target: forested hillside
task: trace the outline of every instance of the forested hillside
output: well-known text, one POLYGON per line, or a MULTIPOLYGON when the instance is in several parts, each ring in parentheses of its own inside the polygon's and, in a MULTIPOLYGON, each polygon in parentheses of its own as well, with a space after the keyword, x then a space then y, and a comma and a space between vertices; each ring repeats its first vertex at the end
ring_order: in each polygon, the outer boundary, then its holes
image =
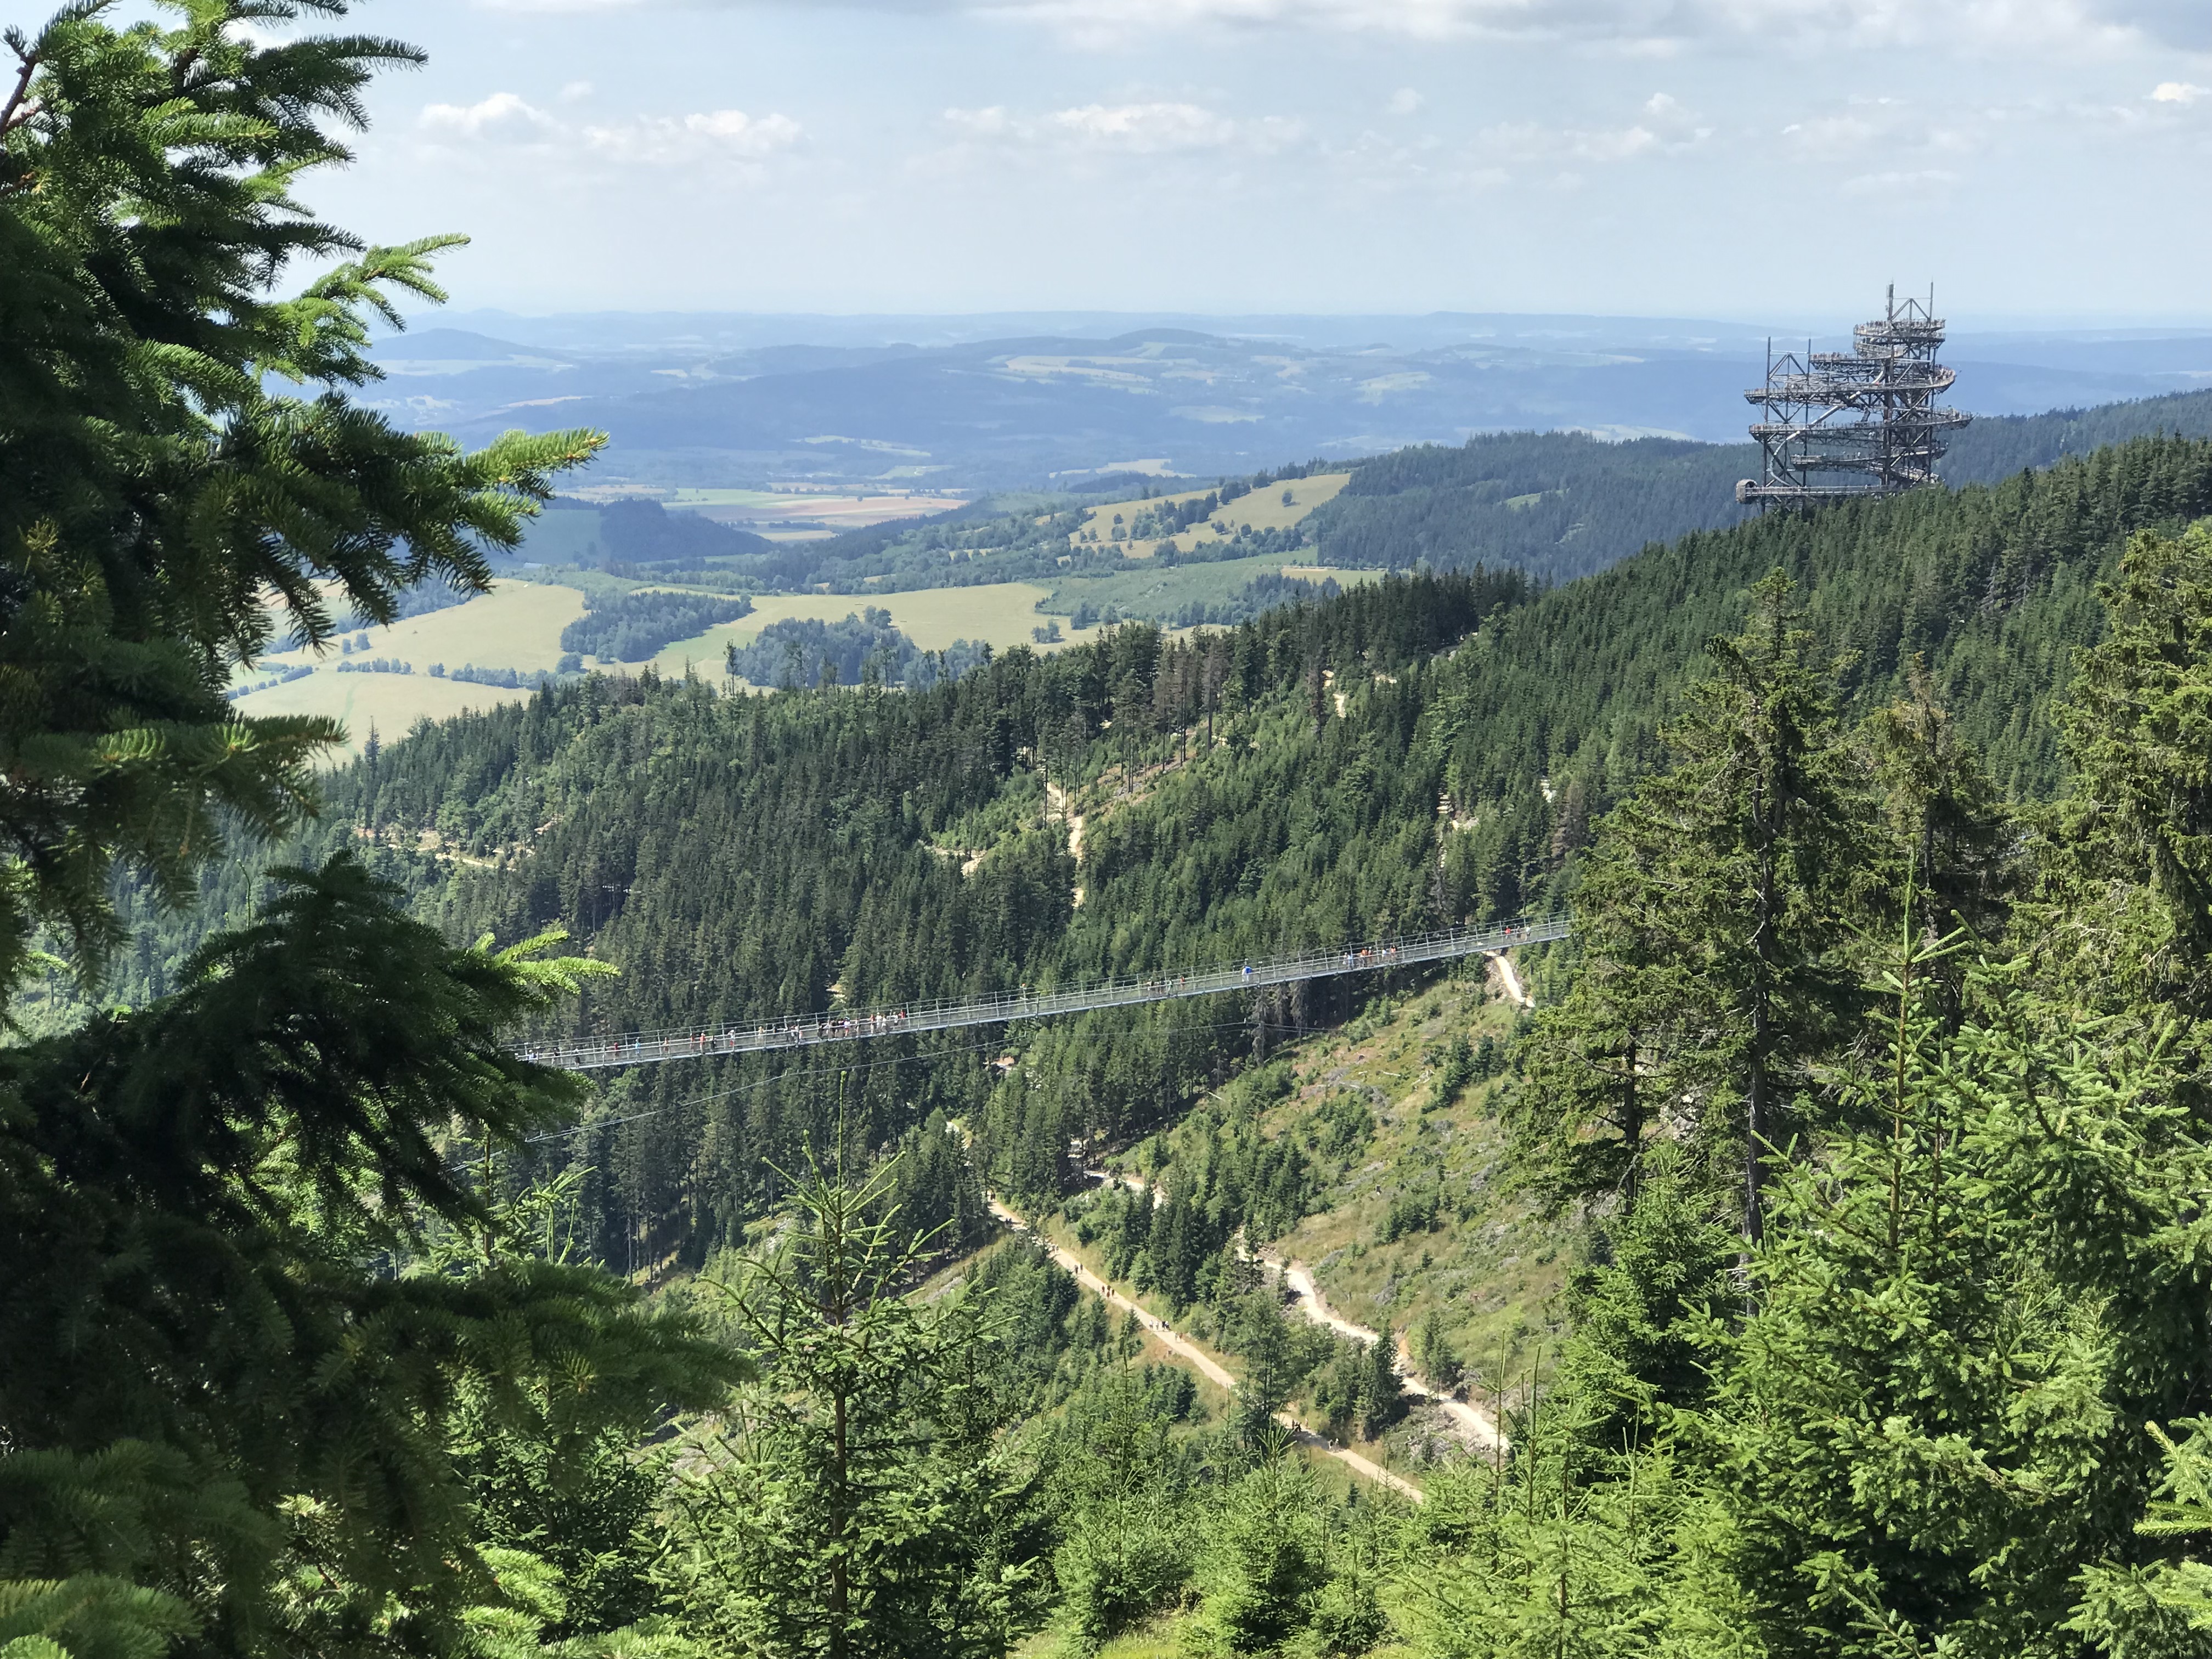
POLYGON ((2039 415, 1981 417, 1954 438, 1950 454, 1942 466, 1943 477, 1954 483, 1993 483, 2021 469, 2049 465, 2063 456, 2083 454, 2101 447, 2159 434, 2186 437, 2212 436, 2212 391, 2197 391, 2082 408, 2057 410, 2039 415))
MULTIPOLYGON (((1573 431, 1482 434, 1458 445, 1401 449, 1358 463, 1343 493, 1280 535, 1263 538, 1266 549, 1346 567, 1389 569, 1513 567, 1553 583, 1597 572, 1652 544, 1741 521, 1734 485, 1759 469, 1756 447, 1654 438, 1617 443, 1573 431)), ((1083 543, 1081 497, 1024 494, 991 497, 923 522, 896 522, 819 541, 754 546, 743 556, 719 557, 713 568, 769 590, 796 591, 826 583, 833 592, 858 592, 1106 574, 1126 566, 1121 549, 1083 543)), ((2019 471, 2143 435, 2212 436, 2212 392, 2194 392, 2087 410, 1978 420, 1956 436, 1942 473, 1954 484, 1995 484, 2019 471)), ((1338 463, 1310 462, 1224 481, 1224 496, 1270 489, 1338 463)), ((635 502, 622 508, 629 536, 659 508, 635 502)), ((1224 543, 1198 556, 1245 557, 1260 544, 1224 543)), ((690 515, 665 515, 672 527, 690 515)), ((1150 619, 1173 622, 1172 609, 1150 619)))
MULTIPOLYGON (((1473 562, 1513 566, 1553 582, 1594 573, 1653 543, 1737 522, 1747 515, 1733 502, 1735 481, 1758 472, 1759 452, 1751 445, 1723 446, 1655 439, 1614 443, 1574 433, 1479 435, 1458 447, 1430 447, 1400 451, 1363 462, 1343 493, 1313 516, 1307 532, 1326 561, 1352 566, 1459 568, 1473 562)), ((2196 392, 2089 410, 1978 420, 1955 435, 1942 471, 1952 484, 1994 483, 2027 469, 2143 435, 2212 436, 2212 392, 2196 392)))
POLYGON ((264 33, 320 5, 199 0, 127 21, 84 3, 3 41, 16 66, 0 112, 0 968, 16 1026, 0 1059, 0 1617, 4 1659, 2194 1659, 2212 1628, 2212 1267, 2205 1226, 2212 1024, 2212 441, 2144 437, 1996 483, 1699 532, 1557 586, 1510 568, 1415 571, 1185 638, 1127 624, 1051 657, 1012 650, 930 683, 734 695, 687 678, 565 675, 519 706, 419 728, 319 780, 337 728, 228 695, 277 640, 390 621, 425 584, 476 595, 599 434, 510 434, 481 453, 398 429, 349 395, 375 375, 363 343, 450 239, 371 249, 301 203, 374 69, 417 57, 382 39, 264 33), (1517 981, 1398 971, 1053 1024, 660 1066, 602 1090, 539 1059, 543 1034, 860 1004, 1312 947, 1541 904, 1572 907, 1573 936, 1517 981), (1315 1284, 1364 1297, 1369 1329, 1322 1305, 1315 1284), (275 288, 297 252, 319 263, 297 295, 275 288))
MULTIPOLYGON (((514 938, 562 921, 623 975, 586 992, 580 1027, 618 1030, 1011 988, 1339 944, 1462 918, 1498 919, 1553 901, 1562 872, 1596 819, 1663 762, 1660 732, 1710 638, 1739 626, 1751 586, 1776 568, 1797 580, 1846 712, 1856 718, 1899 695, 1915 663, 2008 793, 2045 799, 2061 781, 2050 708, 2071 657, 2102 628, 2094 592, 2130 532, 2212 511, 2212 443, 2147 439, 1984 489, 1936 492, 1695 535, 1547 593, 1506 576, 1404 579, 1183 643, 1136 624, 1052 659, 1018 650, 922 696, 845 692, 728 700, 698 684, 589 679, 510 708, 420 731, 331 779, 319 848, 372 836, 377 861, 453 936, 514 938), (1085 818, 1079 860, 1071 853, 1071 814, 1085 818)), ((839 1084, 757 1060, 646 1073, 616 1086, 602 1115, 658 1112, 574 1143, 594 1176, 608 1259, 677 1250, 693 1261, 769 1201, 763 1160, 786 1164, 823 1122, 839 1084)), ((1041 1036, 1019 1122, 993 1115, 983 1152, 1002 1177, 1058 1168, 1071 1135, 1122 1136, 1168 1116, 1252 1043, 1237 1011, 1183 1007, 1090 1018, 1041 1036)), ((893 1134, 932 1110, 971 1112, 991 1083, 977 1055, 930 1067, 907 1042, 849 1083, 874 1134, 893 1134)), ((245 866, 213 879, 195 927, 238 910, 253 884, 245 866)), ((161 990, 163 947, 152 942, 118 988, 127 1000, 161 990)), ((1292 1025, 1329 1007, 1325 987, 1277 1011, 1292 1025)))

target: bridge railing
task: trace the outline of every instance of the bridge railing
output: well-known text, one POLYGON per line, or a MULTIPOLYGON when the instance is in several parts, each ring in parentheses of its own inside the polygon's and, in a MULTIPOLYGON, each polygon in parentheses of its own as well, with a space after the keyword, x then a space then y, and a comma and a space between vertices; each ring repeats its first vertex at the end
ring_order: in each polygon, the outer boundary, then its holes
POLYGON ((1455 958, 1565 938, 1570 930, 1566 918, 1554 915, 1481 929, 1460 928, 1408 936, 1362 946, 1213 968, 1042 990, 1024 988, 981 1000, 918 1002, 865 1011, 844 1010, 764 1021, 732 1021, 543 1044, 526 1050, 527 1057, 566 1069, 589 1070, 710 1055, 739 1054, 902 1034, 1038 1019, 1094 1010, 1184 999, 1455 958))

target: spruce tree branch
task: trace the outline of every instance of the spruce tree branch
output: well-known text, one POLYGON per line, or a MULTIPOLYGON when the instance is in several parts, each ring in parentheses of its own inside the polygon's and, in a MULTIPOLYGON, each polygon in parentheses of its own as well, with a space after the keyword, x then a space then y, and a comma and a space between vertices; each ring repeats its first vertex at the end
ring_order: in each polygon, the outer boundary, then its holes
POLYGON ((40 61, 39 52, 18 48, 16 52, 20 67, 15 83, 4 105, 0 105, 0 137, 35 117, 40 106, 37 100, 27 99, 28 88, 40 61))

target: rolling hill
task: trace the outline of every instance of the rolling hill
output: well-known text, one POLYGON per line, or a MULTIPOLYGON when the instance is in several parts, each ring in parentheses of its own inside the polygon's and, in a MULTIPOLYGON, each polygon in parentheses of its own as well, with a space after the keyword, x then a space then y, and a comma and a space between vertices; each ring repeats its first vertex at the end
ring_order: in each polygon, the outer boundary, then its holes
MULTIPOLYGON (((1197 477, 1246 473, 1289 457, 1364 455, 1486 432, 1578 428, 1615 438, 1665 435, 1729 442, 1745 428, 1744 388, 1760 379, 1767 337, 1802 332, 1696 320, 1442 315, 1430 318, 1199 319, 557 319, 470 318, 379 342, 377 355, 392 378, 374 401, 400 420, 483 435, 514 425, 586 424, 611 431, 615 442, 598 476, 665 486, 757 484, 770 480, 930 482, 968 489, 1037 488, 1135 463, 1197 477)), ((2212 372, 2212 334, 1959 337, 1954 344, 1964 406, 1990 416, 2078 407, 2190 388, 2212 372)))

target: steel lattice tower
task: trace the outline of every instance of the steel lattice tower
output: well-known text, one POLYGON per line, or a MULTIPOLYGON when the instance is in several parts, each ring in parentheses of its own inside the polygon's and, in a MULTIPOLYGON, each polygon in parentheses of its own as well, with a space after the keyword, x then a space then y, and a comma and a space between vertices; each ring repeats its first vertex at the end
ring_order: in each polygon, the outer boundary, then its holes
POLYGON ((1933 314, 1933 289, 1926 303, 1910 298, 1899 304, 1892 285, 1884 317, 1856 326, 1853 351, 1772 356, 1771 343, 1765 383, 1745 394, 1765 415, 1749 428, 1763 452, 1763 477, 1738 483, 1737 500, 1747 504, 1815 505, 1832 501, 1887 495, 1931 483, 1949 432, 1969 422, 1968 414, 1935 404, 1954 383, 1956 372, 1936 361, 1945 336, 1944 321, 1933 314))

